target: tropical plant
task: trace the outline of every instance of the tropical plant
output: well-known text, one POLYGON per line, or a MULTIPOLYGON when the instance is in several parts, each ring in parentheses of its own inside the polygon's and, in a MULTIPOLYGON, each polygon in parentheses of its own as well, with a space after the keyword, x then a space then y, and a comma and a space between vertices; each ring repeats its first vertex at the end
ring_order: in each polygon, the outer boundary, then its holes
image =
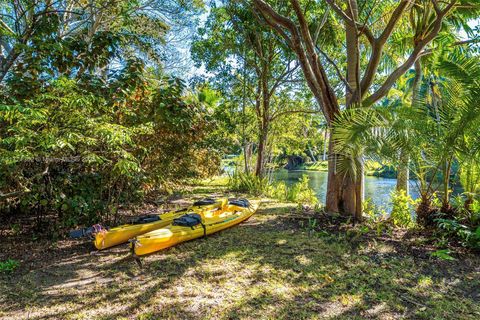
MULTIPOLYGON (((333 137, 336 140, 338 151, 354 159, 360 153, 376 159, 381 159, 395 163, 398 159, 398 150, 407 153, 410 159, 410 168, 415 177, 421 200, 417 208, 418 221, 425 225, 433 222, 432 198, 438 189, 443 189, 441 211, 449 211, 449 202, 451 167, 456 155, 463 150, 471 150, 464 147, 465 141, 477 141, 478 135, 475 129, 480 113, 479 106, 475 99, 479 92, 478 76, 479 68, 478 57, 460 57, 452 54, 440 61, 439 66, 443 76, 442 81, 423 83, 420 97, 413 106, 394 103, 390 107, 350 110, 343 113, 336 122, 333 137)), ((348 160, 346 167, 338 166, 341 172, 354 170, 356 166, 348 166, 348 160)))
POLYGON ((4 261, 0 261, 0 273, 10 273, 14 271, 20 264, 17 260, 12 259, 8 259, 4 261))
POLYGON ((228 188, 233 191, 245 193, 257 196, 269 194, 272 187, 272 185, 268 177, 261 177, 249 172, 240 172, 236 171, 232 176, 231 174, 228 184, 228 188))
POLYGON ((413 214, 415 210, 415 203, 410 196, 406 194, 405 190, 396 190, 391 193, 392 210, 389 217, 395 226, 403 227, 406 228, 414 226, 415 222, 413 218, 413 214))
MULTIPOLYGON (((324 2, 308 2, 296 0, 278 1, 252 0, 263 21, 296 55, 300 63, 304 76, 313 95, 321 107, 328 124, 332 126, 342 111, 342 105, 349 109, 361 106, 370 107, 387 96, 396 83, 414 64, 423 55, 430 51, 430 46, 444 28, 449 17, 455 15, 456 9, 461 10, 463 4, 467 5, 467 1, 394 1, 371 2, 365 1, 347 1, 340 4, 334 0, 328 0, 324 2), (417 24, 411 26, 408 22, 416 18, 414 13, 419 11, 424 15, 418 14, 417 24), (414 37, 414 41, 402 41, 410 37, 414 37), (339 43, 344 43, 343 50, 339 43), (344 77, 341 71, 346 71, 344 77)), ((329 171, 326 210, 334 212, 344 211, 361 220, 362 208, 362 194, 363 160, 361 150, 354 154, 342 155, 335 146, 335 140, 331 139, 330 144, 329 171), (337 174, 337 161, 340 157, 350 161, 358 174, 354 176, 345 172, 337 174)), ((478 6, 468 4, 470 11, 478 12, 478 6)))
POLYGON ((313 191, 309 186, 309 179, 307 175, 303 175, 299 181, 291 186, 286 188, 286 195, 285 200, 301 204, 316 205, 318 202, 314 189, 313 191))

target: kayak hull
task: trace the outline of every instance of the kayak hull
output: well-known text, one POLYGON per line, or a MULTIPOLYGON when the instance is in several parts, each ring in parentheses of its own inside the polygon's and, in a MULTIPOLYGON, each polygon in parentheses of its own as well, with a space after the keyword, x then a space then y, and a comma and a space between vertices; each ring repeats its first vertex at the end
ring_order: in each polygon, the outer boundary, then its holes
POLYGON ((203 225, 198 225, 194 227, 173 226, 173 225, 147 233, 137 237, 130 245, 134 247, 134 253, 138 256, 149 254, 175 245, 187 241, 203 237, 234 226, 248 219, 254 214, 258 207, 258 203, 253 203, 251 207, 245 208, 230 205, 226 207, 220 215, 211 217, 204 217, 203 221, 203 225))

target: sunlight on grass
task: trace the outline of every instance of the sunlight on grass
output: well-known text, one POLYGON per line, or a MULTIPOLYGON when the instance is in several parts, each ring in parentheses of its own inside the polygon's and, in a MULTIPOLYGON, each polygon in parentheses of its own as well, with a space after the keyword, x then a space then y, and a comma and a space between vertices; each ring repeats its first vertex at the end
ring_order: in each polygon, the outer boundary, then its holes
POLYGON ((480 307, 474 300, 478 298, 451 294, 460 290, 472 290, 479 281, 479 274, 467 274, 468 278, 457 277, 459 282, 453 282, 439 270, 432 269, 429 260, 416 261, 410 257, 391 255, 396 249, 392 245, 379 242, 366 243, 357 249, 353 248, 343 235, 308 232, 284 217, 289 215, 297 206, 267 200, 253 217, 236 227, 208 237, 185 243, 143 258, 144 269, 140 270, 129 257, 127 246, 120 246, 93 254, 89 251, 53 261, 43 268, 33 268, 31 272, 21 272, 1 279, 0 290, 6 294, 0 296, 0 316, 7 319, 26 318, 19 310, 27 310, 30 319, 118 319, 126 315, 128 319, 191 318, 195 319, 280 318, 300 319, 304 318, 351 319, 356 316, 391 319, 407 314, 409 318, 430 319, 440 316, 444 318, 460 316, 464 319, 476 319, 480 313, 480 307), (433 280, 441 277, 444 281, 433 280))

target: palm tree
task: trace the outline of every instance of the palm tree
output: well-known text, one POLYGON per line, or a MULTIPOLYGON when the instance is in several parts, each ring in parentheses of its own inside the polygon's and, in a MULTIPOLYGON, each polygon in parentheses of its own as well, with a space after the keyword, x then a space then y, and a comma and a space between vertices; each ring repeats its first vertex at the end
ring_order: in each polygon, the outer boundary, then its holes
POLYGON ((336 140, 338 152, 345 155, 339 162, 337 169, 345 174, 353 175, 357 174, 355 160, 360 153, 369 157, 389 161, 394 164, 398 164, 398 149, 406 153, 411 160, 408 166, 415 176, 421 200, 417 212, 419 222, 425 225, 432 221, 432 196, 442 186, 442 211, 450 210, 449 199, 450 172, 453 161, 470 149, 464 142, 474 139, 478 141, 478 130, 473 130, 480 119, 480 106, 475 100, 480 94, 480 60, 478 56, 469 57, 455 53, 442 59, 435 68, 439 76, 429 78, 421 84, 418 99, 410 106, 398 101, 386 107, 377 107, 369 109, 358 109, 348 110, 336 121, 332 138, 336 140), (472 134, 476 137, 466 137, 472 134))

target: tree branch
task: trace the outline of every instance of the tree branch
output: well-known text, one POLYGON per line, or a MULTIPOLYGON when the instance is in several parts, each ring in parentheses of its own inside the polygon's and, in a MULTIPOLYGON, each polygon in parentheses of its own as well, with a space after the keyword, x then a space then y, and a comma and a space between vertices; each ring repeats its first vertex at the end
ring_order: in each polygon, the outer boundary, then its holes
POLYGON ((290 65, 291 61, 290 61, 286 64, 288 65, 287 70, 278 77, 275 82, 272 86, 268 93, 269 97, 271 97, 275 91, 281 84, 285 83, 285 78, 290 75, 297 69, 299 65, 297 64, 291 69, 290 70, 290 65))
POLYGON ((402 0, 393 12, 385 28, 380 36, 379 35, 378 41, 382 44, 384 44, 391 35, 396 25, 400 19, 410 3, 412 3, 412 0, 402 0))
POLYGON ((321 30, 325 24, 326 23, 329 12, 330 7, 327 7, 327 8, 323 17, 314 35, 314 40, 313 38, 314 43, 317 43, 319 35, 321 30))
POLYGON ((396 25, 402 16, 407 7, 411 2, 411 0, 402 0, 393 12, 385 28, 381 34, 378 39, 369 40, 372 46, 372 54, 370 58, 366 69, 360 84, 361 91, 363 97, 370 87, 377 72, 380 62, 383 51, 383 48, 386 42, 391 35, 396 25))
POLYGON ((330 85, 325 71, 315 50, 312 38, 308 29, 308 25, 299 4, 297 0, 289 0, 293 8, 298 19, 299 29, 293 21, 279 14, 268 4, 263 0, 253 0, 254 5, 269 24, 276 30, 283 30, 280 34, 287 42, 289 46, 296 54, 308 85, 314 95, 324 114, 328 122, 332 122, 339 110, 337 99, 333 90, 330 85), (283 29, 286 29, 290 34, 289 38, 287 34, 283 29))
POLYGON ((352 26, 355 26, 355 22, 336 4, 334 0, 326 0, 326 1, 335 12, 346 22, 352 26))
POLYGON ((345 85, 347 89, 350 93, 353 93, 353 91, 351 87, 343 75, 342 75, 340 70, 334 61, 323 51, 317 46, 316 47, 317 49, 324 57, 334 68, 338 76, 345 85))
POLYGON ((364 101, 364 105, 369 106, 376 102, 387 94, 390 89, 398 79, 402 75, 412 66, 419 57, 423 54, 425 46, 429 44, 438 34, 441 28, 445 15, 452 9, 455 4, 457 0, 451 1, 444 10, 440 11, 440 15, 437 16, 433 24, 433 28, 429 34, 422 40, 416 45, 413 51, 406 61, 393 71, 390 75, 380 87, 378 90, 371 95, 364 101))
POLYGON ((320 110, 285 110, 287 111, 278 112, 271 116, 271 121, 273 121, 279 117, 283 116, 284 115, 297 113, 312 114, 317 114, 321 112, 320 110))

